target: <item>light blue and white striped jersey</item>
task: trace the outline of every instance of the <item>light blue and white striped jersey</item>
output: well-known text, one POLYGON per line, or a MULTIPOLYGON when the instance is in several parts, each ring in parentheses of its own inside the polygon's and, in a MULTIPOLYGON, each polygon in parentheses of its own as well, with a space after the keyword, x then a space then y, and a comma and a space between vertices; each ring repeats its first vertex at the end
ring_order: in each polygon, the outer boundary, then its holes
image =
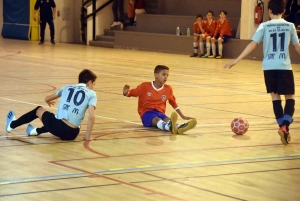
POLYGON ((290 40, 294 46, 299 43, 299 41, 295 27, 293 23, 288 22, 283 19, 274 19, 260 24, 257 30, 251 39, 259 44, 263 39, 263 48, 264 58, 262 64, 263 70, 291 70, 292 68, 289 53, 289 48, 290 40))
POLYGON ((56 116, 57 119, 65 119, 72 124, 76 126, 80 125, 84 117, 85 113, 87 109, 90 105, 96 107, 97 101, 97 97, 95 91, 92 90, 86 87, 86 84, 81 83, 79 84, 73 84, 67 85, 63 87, 56 92, 56 95, 60 97, 60 100, 57 111, 56 116))

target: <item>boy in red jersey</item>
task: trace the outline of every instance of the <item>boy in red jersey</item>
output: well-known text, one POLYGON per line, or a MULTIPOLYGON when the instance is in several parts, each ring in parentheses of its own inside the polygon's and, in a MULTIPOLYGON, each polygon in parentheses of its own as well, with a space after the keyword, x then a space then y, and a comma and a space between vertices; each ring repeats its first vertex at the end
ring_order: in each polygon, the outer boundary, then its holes
POLYGON ((204 49, 203 40, 201 44, 200 37, 201 34, 204 34, 205 30, 204 27, 203 18, 204 17, 200 14, 196 16, 196 21, 193 26, 194 26, 194 40, 193 44, 194 48, 194 53, 189 57, 197 57, 198 55, 198 42, 200 46, 200 52, 199 56, 203 56, 204 54, 204 49))
POLYGON ((176 102, 176 100, 173 94, 173 91, 171 86, 165 84, 167 80, 169 73, 169 67, 162 65, 158 65, 154 70, 155 81, 151 82, 145 82, 141 84, 134 89, 129 90, 130 86, 126 84, 123 89, 123 95, 129 97, 133 96, 139 98, 138 105, 138 112, 142 121, 143 125, 146 127, 156 127, 162 130, 166 131, 170 131, 174 134, 182 134, 191 129, 195 127, 197 123, 196 119, 189 117, 183 115, 176 102), (170 118, 165 115, 166 105, 166 101, 169 101, 170 105, 177 111, 172 113, 170 118), (184 119, 190 121, 179 126, 176 124, 178 117, 177 113, 184 119))
POLYGON ((207 16, 207 21, 205 21, 205 33, 201 35, 200 40, 205 41, 206 41, 206 47, 207 51, 205 55, 201 57, 206 58, 208 58, 210 55, 211 44, 211 40, 215 32, 217 25, 216 19, 215 21, 213 18, 213 11, 209 10, 207 13, 206 18, 207 16))
POLYGON ((224 42, 226 43, 227 41, 232 35, 229 21, 226 19, 227 13, 226 11, 222 10, 220 13, 220 18, 217 22, 217 27, 215 31, 214 35, 211 41, 212 45, 212 51, 213 55, 211 56, 209 56, 209 58, 213 58, 222 59, 222 51, 223 47, 222 43, 224 42), (219 56, 216 57, 216 41, 218 41, 218 46, 219 56))

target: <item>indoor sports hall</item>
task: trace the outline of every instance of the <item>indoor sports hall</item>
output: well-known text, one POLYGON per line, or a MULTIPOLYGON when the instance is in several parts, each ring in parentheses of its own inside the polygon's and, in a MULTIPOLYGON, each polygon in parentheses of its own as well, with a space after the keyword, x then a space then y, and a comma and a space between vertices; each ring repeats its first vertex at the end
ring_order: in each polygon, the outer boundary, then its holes
MULTIPOLYGON (((257 55, 262 57, 262 46, 258 46, 252 56, 241 61, 229 70, 222 67, 237 56, 228 49, 240 41, 244 46, 235 49, 241 51, 250 40, 233 39, 228 44, 224 59, 189 58, 189 53, 166 46, 159 51, 155 51, 156 45, 145 47, 129 47, 123 37, 133 40, 132 45, 142 41, 146 44, 165 40, 154 37, 165 37, 166 33, 141 33, 135 30, 125 30, 115 34, 115 42, 120 47, 110 48, 56 41, 54 46, 46 39, 44 45, 39 45, 37 41, 0 38, 0 77, 2 81, 0 91, 0 201, 55 200, 60 201, 89 200, 118 201, 169 201, 173 200, 190 201, 232 201, 236 200, 283 201, 300 201, 300 116, 299 111, 300 95, 300 60, 293 47, 290 51, 296 88, 296 106, 293 123, 290 127, 291 140, 288 145, 283 145, 278 134, 278 126, 274 117, 271 98, 266 92, 261 64, 261 59, 253 58, 257 55), (87 117, 83 120, 80 133, 74 141, 63 141, 49 133, 27 137, 25 125, 17 128, 10 133, 5 132, 6 115, 9 110, 15 110, 17 118, 38 106, 42 106, 54 114, 57 110, 58 100, 53 107, 49 107, 44 100, 46 96, 54 93, 61 87, 67 84, 77 83, 78 73, 84 69, 91 69, 98 77, 94 89, 98 98, 95 123, 91 141, 83 141, 86 130, 87 117), (122 92, 125 83, 134 88, 143 82, 149 82, 154 79, 153 70, 159 63, 170 68, 167 84, 172 86, 178 104, 184 115, 197 118, 197 124, 195 128, 182 135, 165 132, 155 128, 143 128, 137 109, 138 99, 133 97, 124 97, 122 92), (249 130, 243 135, 235 135, 231 129, 231 121, 240 116, 249 122, 249 130), (150 38, 151 42, 142 40, 142 37, 150 38)), ((176 40, 171 37, 167 40, 177 41, 179 45, 187 42, 192 54, 192 38, 176 40)), ((166 115, 170 116, 174 108, 167 104, 166 115)), ((36 127, 43 126, 38 119, 31 123, 36 127)), ((187 122, 179 117, 178 123, 187 122)), ((151 14, 145 14, 143 20, 151 14)), ((173 0, 179 4, 183 1, 173 0)), ((193 0, 186 1, 192 4, 193 0)))

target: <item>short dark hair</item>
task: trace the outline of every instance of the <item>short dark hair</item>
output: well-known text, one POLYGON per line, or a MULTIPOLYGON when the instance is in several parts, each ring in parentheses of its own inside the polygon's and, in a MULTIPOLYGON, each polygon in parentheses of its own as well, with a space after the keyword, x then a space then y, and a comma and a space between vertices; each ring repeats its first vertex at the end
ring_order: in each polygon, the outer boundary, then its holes
POLYGON ((210 10, 206 13, 208 14, 209 13, 211 13, 213 17, 214 15, 214 14, 212 10, 210 10))
POLYGON ((227 11, 223 10, 221 10, 219 14, 223 13, 222 12, 227 16, 227 11))
POLYGON ((159 73, 163 70, 169 70, 169 68, 167 66, 163 65, 157 65, 154 70, 154 73, 159 73))
POLYGON ((270 0, 268 4, 268 9, 270 9, 272 11, 273 15, 278 15, 283 13, 286 6, 286 1, 284 0, 270 0))
POLYGON ((203 19, 203 16, 200 14, 199 13, 196 17, 196 19, 199 18, 203 19))
POLYGON ((81 83, 85 83, 85 84, 89 82, 91 79, 92 83, 93 81, 94 83, 97 78, 97 76, 91 71, 87 69, 85 69, 81 71, 78 78, 78 82, 81 83))

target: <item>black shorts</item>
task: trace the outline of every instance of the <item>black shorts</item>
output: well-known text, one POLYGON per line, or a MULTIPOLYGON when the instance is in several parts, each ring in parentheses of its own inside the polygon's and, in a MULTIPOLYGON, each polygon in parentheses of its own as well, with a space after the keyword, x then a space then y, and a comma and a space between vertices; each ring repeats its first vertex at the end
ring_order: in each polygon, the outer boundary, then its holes
POLYGON ((52 134, 58 137, 62 140, 74 140, 78 135, 80 131, 80 129, 78 128, 73 128, 64 123, 62 120, 57 119, 53 113, 46 111, 42 116, 42 121, 44 125, 45 128, 52 134))
POLYGON ((274 92, 275 94, 282 95, 290 95, 295 94, 295 88, 293 72, 292 70, 264 70, 265 86, 266 84, 267 93, 269 93, 274 92))

